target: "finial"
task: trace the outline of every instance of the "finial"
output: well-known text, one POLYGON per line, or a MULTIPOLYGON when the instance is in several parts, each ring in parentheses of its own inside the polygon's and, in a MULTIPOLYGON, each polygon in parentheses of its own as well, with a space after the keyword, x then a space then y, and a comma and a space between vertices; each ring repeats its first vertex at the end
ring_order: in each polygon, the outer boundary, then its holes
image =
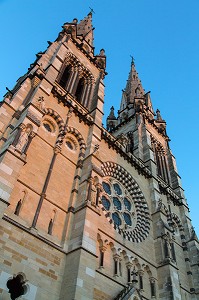
POLYGON ((102 49, 101 48, 99 56, 105 56, 105 51, 106 50, 102 49))
POLYGON ((160 112, 160 110, 158 109, 156 110, 157 120, 161 121, 162 119, 160 112))
POLYGON ((78 23, 78 19, 76 18, 74 18, 72 22, 72 23, 77 24, 78 23))
POLYGON ((131 54, 130 56, 132 60, 131 61, 131 65, 135 65, 135 60, 133 56, 131 54))

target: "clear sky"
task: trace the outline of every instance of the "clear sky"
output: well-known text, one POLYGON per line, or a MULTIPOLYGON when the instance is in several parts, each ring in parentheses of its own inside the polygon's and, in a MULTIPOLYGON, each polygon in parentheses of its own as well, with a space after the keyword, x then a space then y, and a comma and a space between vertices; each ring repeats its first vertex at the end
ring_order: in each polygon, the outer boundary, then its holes
POLYGON ((72 21, 75 17, 81 20, 89 11, 89 7, 94 8, 93 23, 95 28, 95 54, 99 53, 100 49, 104 47, 107 57, 107 70, 108 74, 105 80, 106 87, 105 94, 105 117, 109 112, 109 108, 114 105, 117 112, 121 97, 121 91, 125 86, 130 68, 130 54, 134 56, 137 70, 146 92, 150 90, 154 109, 160 108, 162 117, 167 121, 167 132, 171 140, 170 145, 173 153, 177 159, 177 166, 182 179, 182 183, 191 212, 191 216, 195 229, 199 234, 199 198, 198 194, 199 182, 199 125, 198 121, 199 103, 199 95, 198 91, 199 77, 199 0, 193 0, 122 0, 76 0, 58 1, 46 0, 0 0, 0 38, 1 42, 0 53, 0 99, 6 93, 5 86, 12 88, 18 78, 26 72, 29 66, 35 59, 35 53, 46 50, 47 40, 54 41, 64 22, 72 21))

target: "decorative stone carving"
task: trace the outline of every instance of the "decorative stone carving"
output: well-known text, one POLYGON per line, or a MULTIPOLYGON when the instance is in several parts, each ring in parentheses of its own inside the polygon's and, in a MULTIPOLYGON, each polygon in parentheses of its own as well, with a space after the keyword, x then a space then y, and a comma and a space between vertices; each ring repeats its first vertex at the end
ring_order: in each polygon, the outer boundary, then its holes
POLYGON ((45 108, 45 106, 44 97, 39 97, 37 100, 36 105, 39 109, 43 111, 45 108))
MULTIPOLYGON (((126 190, 128 192, 130 201, 135 207, 136 223, 132 224, 134 226, 124 226, 123 222, 122 222, 120 217, 121 224, 115 224, 110 216, 109 210, 108 203, 106 204, 104 200, 104 205, 102 204, 100 205, 108 220, 113 226, 117 232, 130 241, 135 242, 141 242, 146 239, 149 233, 150 227, 150 222, 149 211, 147 203, 139 187, 135 181, 132 177, 124 168, 117 164, 112 162, 105 162, 102 166, 102 170, 105 176, 111 177, 117 180, 122 186, 122 190, 126 190)), ((114 193, 112 193, 113 189, 111 187, 110 193, 108 190, 107 193, 108 193, 105 198, 111 203, 113 198, 114 193)), ((115 212, 115 217, 118 217, 124 211, 120 210, 118 212, 114 210, 115 212)), ((126 221, 128 225, 128 217, 125 213, 126 221)), ((119 194, 118 194, 118 199, 124 196, 119 194)), ((134 216, 130 213, 132 209, 129 209, 131 218, 134 216)), ((122 209, 123 203, 120 208, 122 209)), ((119 201, 122 203, 123 201, 119 201)))
POLYGON ((31 132, 31 127, 28 126, 26 127, 25 128, 21 130, 17 143, 15 149, 22 153, 23 153, 28 143, 29 136, 31 132))
POLYGON ((125 134, 120 134, 117 138, 117 139, 122 145, 126 150, 126 146, 127 147, 129 141, 127 137, 128 136, 123 135, 125 134))

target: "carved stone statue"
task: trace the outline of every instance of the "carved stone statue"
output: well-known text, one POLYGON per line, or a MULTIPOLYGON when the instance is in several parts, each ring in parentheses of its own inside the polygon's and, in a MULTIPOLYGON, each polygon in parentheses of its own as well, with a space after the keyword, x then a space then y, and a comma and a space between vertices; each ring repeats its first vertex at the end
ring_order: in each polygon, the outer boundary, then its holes
POLYGON ((31 129, 32 128, 28 127, 22 130, 18 139, 18 141, 16 145, 16 149, 20 152, 23 153, 28 142, 28 138, 31 131, 31 129))
POLYGON ((97 190, 95 185, 93 181, 93 180, 92 178, 91 185, 91 194, 90 199, 91 203, 95 205, 96 204, 97 190))
POLYGON ((43 111, 45 108, 45 106, 44 97, 39 97, 36 103, 36 105, 39 109, 43 111))

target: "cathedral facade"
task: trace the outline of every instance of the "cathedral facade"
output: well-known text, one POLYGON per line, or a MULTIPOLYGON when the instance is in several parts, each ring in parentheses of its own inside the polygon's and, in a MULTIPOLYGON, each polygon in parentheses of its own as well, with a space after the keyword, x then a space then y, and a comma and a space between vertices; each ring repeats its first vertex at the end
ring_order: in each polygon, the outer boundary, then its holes
POLYGON ((106 74, 106 57, 103 48, 98 55, 94 55, 92 17, 91 12, 81 21, 75 20, 64 24, 56 40, 49 45, 45 52, 38 53, 36 61, 32 64, 25 75, 19 78, 13 90, 9 90, 1 104, 0 111, 1 150, 0 163, 0 299, 53 300, 63 299, 70 300, 138 300, 142 299, 177 300, 199 300, 199 267, 198 240, 191 223, 188 206, 183 192, 174 157, 170 149, 166 128, 166 124, 159 111, 154 112, 150 95, 144 91, 133 61, 132 61, 126 86, 122 93, 120 109, 116 117, 113 106, 107 119, 106 130, 102 125, 104 94, 104 85, 103 80, 106 74))

